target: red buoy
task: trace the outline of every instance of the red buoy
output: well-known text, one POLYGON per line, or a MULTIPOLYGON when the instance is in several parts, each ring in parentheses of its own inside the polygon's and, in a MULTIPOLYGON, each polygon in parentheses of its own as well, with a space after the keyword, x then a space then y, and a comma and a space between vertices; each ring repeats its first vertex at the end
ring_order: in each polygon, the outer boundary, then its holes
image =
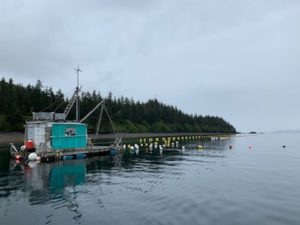
POLYGON ((17 154, 15 157, 16 160, 20 160, 21 158, 21 156, 17 154))
POLYGON ((27 140, 25 144, 27 150, 32 149, 34 148, 33 141, 31 140, 27 140))

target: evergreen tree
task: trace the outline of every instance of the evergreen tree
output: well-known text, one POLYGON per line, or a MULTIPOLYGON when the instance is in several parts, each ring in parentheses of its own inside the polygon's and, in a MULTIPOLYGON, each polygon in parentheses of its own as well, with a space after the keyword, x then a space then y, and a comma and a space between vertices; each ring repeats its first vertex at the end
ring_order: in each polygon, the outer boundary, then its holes
MULTIPOLYGON (((183 112, 176 107, 167 105, 160 102, 156 99, 151 99, 146 102, 135 101, 123 96, 116 98, 110 91, 105 99, 107 109, 119 131, 122 132, 201 132, 236 133, 236 129, 222 118, 218 117, 197 115, 190 115, 183 112)), ((62 112, 68 103, 69 100, 65 98, 61 90, 54 93, 53 88, 44 88, 41 81, 39 79, 34 86, 30 85, 24 86, 14 84, 12 79, 6 81, 4 77, 0 81, 0 131, 22 131, 25 120, 29 120, 33 111, 38 112, 42 110, 62 112)), ((92 93, 88 92, 82 92, 80 98, 80 114, 81 118, 96 106, 103 98, 95 89, 92 93)), ((94 132, 98 121, 99 112, 91 115, 85 122, 89 124, 89 132, 94 132)), ((104 116, 103 119, 101 132, 110 132, 111 128, 107 117, 104 116)), ((73 108, 68 117, 70 119, 75 118, 75 109, 73 108)))

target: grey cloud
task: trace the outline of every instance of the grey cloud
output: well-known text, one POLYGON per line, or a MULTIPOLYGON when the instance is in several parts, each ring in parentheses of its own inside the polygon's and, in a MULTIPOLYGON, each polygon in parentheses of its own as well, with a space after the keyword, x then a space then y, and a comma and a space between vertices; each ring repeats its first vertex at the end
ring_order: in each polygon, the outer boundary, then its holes
POLYGON ((60 88, 69 95, 73 91, 75 85, 73 68, 80 64, 85 71, 81 77, 82 84, 88 89, 97 89, 103 92, 111 91, 116 94, 146 100, 151 97, 156 97, 167 103, 176 105, 185 111, 191 113, 220 115, 233 122, 239 130, 247 130, 258 129, 255 121, 261 121, 262 129, 284 128, 292 123, 278 123, 278 127, 271 122, 271 118, 283 121, 282 117, 284 113, 295 119, 300 110, 293 96, 299 95, 298 88, 300 67, 297 61, 300 55, 300 16, 300 2, 291 0, 269 0, 223 1, 219 0, 205 1, 193 0, 181 1, 177 0, 145 1, 140 0, 60 1, 27 1, 5 0, 0 3, 1 14, 0 23, 0 75, 11 76, 18 82, 33 83, 39 78, 48 86, 52 86, 56 89, 60 88), (188 99, 199 99, 199 104, 188 99), (281 103, 282 107, 278 107, 277 101, 281 103), (250 107, 246 110, 245 105, 250 107))

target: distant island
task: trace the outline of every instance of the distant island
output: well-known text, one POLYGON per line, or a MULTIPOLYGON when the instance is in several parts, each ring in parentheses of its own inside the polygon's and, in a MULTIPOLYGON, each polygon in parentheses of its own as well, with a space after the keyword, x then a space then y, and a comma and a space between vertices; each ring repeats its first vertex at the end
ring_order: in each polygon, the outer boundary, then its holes
POLYGON ((287 129, 285 130, 278 130, 271 133, 300 133, 300 130, 298 129, 287 129))
MULTIPOLYGON (((126 97, 122 96, 118 98, 109 93, 108 96, 104 97, 94 90, 91 92, 81 92, 80 99, 80 114, 81 118, 94 108, 95 105, 105 98, 107 108, 114 122, 116 128, 119 132, 138 133, 154 132, 155 133, 183 133, 187 132, 191 133, 195 132, 210 133, 236 133, 236 129, 229 123, 220 117, 212 116, 192 115, 185 113, 177 108, 160 102, 156 99, 151 99, 146 102, 135 101, 126 97)), ((62 112, 70 100, 65 97, 61 90, 54 92, 52 88, 44 88, 40 80, 37 81, 35 85, 30 85, 24 86, 20 84, 15 84, 12 79, 7 80, 3 77, 0 82, 0 132, 8 132, 23 131, 25 120, 31 120, 31 112, 50 111, 62 112)), ((89 133, 95 132, 98 116, 94 113, 86 122, 89 126, 89 133)), ((106 118, 107 122, 103 121, 101 133, 111 133, 111 128, 106 118)), ((75 118, 75 109, 69 113, 68 118, 75 118)))

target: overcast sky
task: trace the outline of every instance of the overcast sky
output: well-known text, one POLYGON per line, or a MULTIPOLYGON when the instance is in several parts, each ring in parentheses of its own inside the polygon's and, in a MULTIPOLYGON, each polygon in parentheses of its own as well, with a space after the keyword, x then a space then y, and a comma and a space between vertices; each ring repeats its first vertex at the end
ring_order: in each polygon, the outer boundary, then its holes
POLYGON ((61 89, 67 95, 71 95, 76 84, 74 68, 79 64, 83 71, 80 78, 84 91, 96 89, 105 96, 109 90, 116 96, 132 97, 136 100, 146 101, 151 98, 156 98, 164 103, 173 105, 187 113, 220 116, 234 125, 238 131, 270 131, 282 129, 300 129, 300 0, 81 0, 53 0, 49 1, 35 0, 0 0, 0 77, 12 78, 16 83, 33 84, 40 78, 44 86, 51 86, 55 90, 61 89))

